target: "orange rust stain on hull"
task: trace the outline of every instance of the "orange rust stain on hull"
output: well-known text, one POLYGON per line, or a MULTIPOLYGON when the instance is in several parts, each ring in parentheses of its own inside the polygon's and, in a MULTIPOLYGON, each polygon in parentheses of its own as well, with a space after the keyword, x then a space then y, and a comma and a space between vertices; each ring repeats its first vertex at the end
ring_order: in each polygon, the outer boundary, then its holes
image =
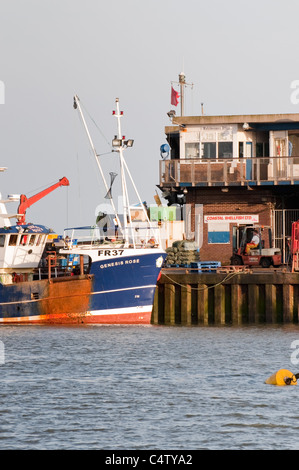
POLYGON ((87 315, 82 319, 83 323, 106 324, 150 324, 151 320, 152 312, 147 312, 140 314, 136 313, 136 312, 124 314, 118 314, 96 315, 87 315))
POLYGON ((146 312, 141 315, 135 313, 122 314, 92 315, 87 311, 82 312, 73 313, 59 313, 35 316, 36 317, 21 317, 7 318, 3 319, 2 323, 7 324, 19 323, 28 324, 40 324, 44 323, 51 324, 76 324, 80 323, 89 324, 130 324, 147 325, 151 324, 151 318, 152 312, 146 312))
POLYGON ((92 278, 88 277, 81 279, 70 278, 70 280, 57 280, 49 282, 48 297, 41 301, 41 321, 44 322, 66 323, 71 322, 79 322, 89 309, 89 304, 92 286, 92 278))
POLYGON ((56 323, 76 323, 81 322, 81 318, 89 311, 89 304, 92 287, 92 276, 77 276, 75 277, 56 278, 46 282, 42 281, 45 285, 43 292, 42 298, 38 299, 38 314, 6 317, 0 319, 0 324, 21 324, 56 323))

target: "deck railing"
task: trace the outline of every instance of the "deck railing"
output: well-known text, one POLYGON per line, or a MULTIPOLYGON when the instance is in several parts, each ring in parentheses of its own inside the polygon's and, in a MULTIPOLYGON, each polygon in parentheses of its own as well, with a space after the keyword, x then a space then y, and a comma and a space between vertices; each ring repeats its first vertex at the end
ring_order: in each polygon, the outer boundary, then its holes
POLYGON ((149 226, 147 222, 132 222, 132 225, 123 230, 119 229, 117 233, 115 232, 115 228, 108 227, 104 228, 99 226, 77 227, 65 229, 64 234, 64 248, 67 250, 75 250, 79 247, 81 249, 102 248, 109 244, 128 246, 138 248, 143 248, 161 245, 161 236, 158 223, 153 221, 149 226))
POLYGON ((285 181, 292 183, 299 180, 299 156, 288 157, 268 157, 246 158, 217 159, 188 159, 166 160, 160 161, 160 186, 168 185, 181 186, 185 184, 194 186, 197 185, 245 185, 250 183, 261 184, 265 184, 269 183, 276 184, 285 181))

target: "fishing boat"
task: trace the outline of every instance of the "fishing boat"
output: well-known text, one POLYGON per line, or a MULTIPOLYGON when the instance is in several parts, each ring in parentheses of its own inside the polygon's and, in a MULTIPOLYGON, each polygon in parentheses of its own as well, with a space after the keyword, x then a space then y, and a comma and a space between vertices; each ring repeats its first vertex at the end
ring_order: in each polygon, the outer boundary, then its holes
MULTIPOLYGON (((12 195, 5 200, 0 199, 0 324, 17 324, 44 323, 76 321, 85 313, 88 308, 92 286, 92 276, 83 273, 73 276, 63 268, 58 271, 56 253, 49 252, 49 248, 52 244, 51 240, 54 236, 53 231, 45 226, 26 222, 25 215, 26 209, 50 192, 60 186, 69 184, 67 178, 62 178, 59 182, 29 199, 24 196, 12 195), (19 199, 20 203, 17 212, 12 214, 7 214, 6 203, 12 202, 19 199), (10 224, 13 217, 17 221, 15 225, 10 224)), ((7 168, 1 168, 2 172, 7 168)))
POLYGON ((166 253, 160 246, 157 230, 152 226, 123 156, 124 149, 130 146, 130 142, 124 140, 121 134, 119 103, 117 99, 115 115, 118 121, 118 135, 112 140, 113 151, 118 151, 123 191, 123 214, 118 214, 97 155, 80 106, 79 98, 75 95, 74 106, 78 109, 93 150, 114 214, 115 225, 112 234, 105 230, 106 218, 99 218, 100 223, 86 227, 67 228, 63 236, 56 243, 50 230, 42 225, 28 224, 25 219, 25 212, 28 207, 57 187, 69 184, 65 177, 58 182, 29 200, 22 194, 17 214, 8 216, 4 203, 9 201, 0 201, 0 324, 65 323, 134 324, 150 324, 156 285, 166 253), (140 225, 133 221, 128 195, 127 178, 128 173, 139 201, 137 206, 143 214, 143 221, 140 225), (9 225, 12 217, 17 217, 17 225, 9 225), (51 246, 46 243, 52 238, 51 246))
POLYGON ((112 231, 106 228, 108 215, 99 220, 103 223, 88 227, 67 228, 64 233, 65 246, 58 252, 68 258, 68 266, 71 260, 77 263, 77 269, 84 273, 92 276, 93 281, 88 311, 79 319, 86 323, 115 324, 150 324, 156 286, 166 254, 162 248, 159 238, 159 230, 151 224, 145 206, 140 197, 124 157, 124 150, 132 145, 132 141, 126 141, 122 134, 120 121, 123 115, 119 107, 119 100, 116 98, 116 108, 113 114, 117 120, 117 134, 112 141, 113 151, 118 153, 121 178, 122 196, 122 215, 117 212, 112 196, 111 187, 107 182, 84 117, 78 96, 74 96, 74 108, 78 111, 85 129, 111 205, 114 224, 112 231), (128 182, 128 176, 138 201, 137 205, 142 217, 142 222, 133 221, 132 212, 129 199, 128 182))

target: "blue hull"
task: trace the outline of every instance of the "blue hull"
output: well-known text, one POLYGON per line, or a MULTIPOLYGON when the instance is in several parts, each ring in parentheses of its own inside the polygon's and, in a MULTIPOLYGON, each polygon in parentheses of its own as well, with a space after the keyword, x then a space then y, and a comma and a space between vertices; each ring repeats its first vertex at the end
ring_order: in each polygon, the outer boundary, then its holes
MULTIPOLYGON (((115 323, 115 321, 129 323, 150 323, 150 320, 154 298, 157 281, 161 271, 161 264, 157 263, 157 259, 161 257, 161 253, 154 253, 143 254, 141 249, 138 254, 114 259, 96 261, 92 263, 90 274, 94 276, 93 290, 91 294, 90 311, 90 316, 98 323, 115 323)), ((166 256, 162 254, 163 260, 166 256)))

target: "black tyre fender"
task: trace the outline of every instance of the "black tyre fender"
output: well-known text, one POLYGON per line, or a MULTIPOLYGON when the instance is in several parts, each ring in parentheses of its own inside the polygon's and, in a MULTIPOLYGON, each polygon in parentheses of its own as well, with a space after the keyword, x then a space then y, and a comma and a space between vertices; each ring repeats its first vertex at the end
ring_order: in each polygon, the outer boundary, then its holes
POLYGON ((263 257, 265 258, 261 258, 260 263, 261 267, 265 268, 269 268, 271 266, 272 262, 270 258, 269 258, 263 257))
POLYGON ((231 260, 231 264, 234 265, 243 265, 243 261, 241 257, 237 255, 234 255, 231 260))

